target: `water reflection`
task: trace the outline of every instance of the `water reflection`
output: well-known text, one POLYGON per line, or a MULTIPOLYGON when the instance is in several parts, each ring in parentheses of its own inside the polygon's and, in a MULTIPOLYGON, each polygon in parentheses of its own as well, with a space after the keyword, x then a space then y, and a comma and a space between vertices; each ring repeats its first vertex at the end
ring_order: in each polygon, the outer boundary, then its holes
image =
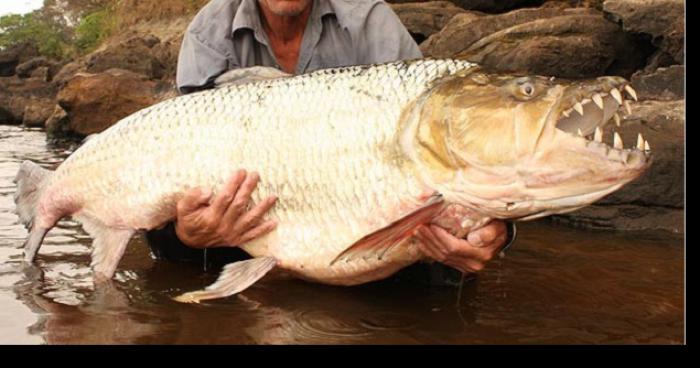
POLYGON ((171 296, 207 285, 217 277, 214 271, 206 274, 192 266, 152 260, 142 239, 136 237, 129 246, 113 282, 94 287, 89 268, 89 239, 75 222, 65 220, 49 234, 39 254, 36 267, 22 268, 20 247, 27 233, 11 213, 14 176, 22 159, 33 159, 50 168, 63 160, 71 146, 46 146, 42 132, 0 126, 0 339, 2 343, 94 344, 118 343, 167 344, 398 344, 547 343, 681 343, 683 338, 683 260, 682 237, 657 233, 628 234, 575 230, 543 223, 522 224, 518 242, 505 259, 495 261, 479 278, 464 285, 459 306, 456 288, 430 288, 390 280, 352 288, 334 287, 305 283, 278 271, 236 297, 195 305, 184 305, 172 301, 171 296))

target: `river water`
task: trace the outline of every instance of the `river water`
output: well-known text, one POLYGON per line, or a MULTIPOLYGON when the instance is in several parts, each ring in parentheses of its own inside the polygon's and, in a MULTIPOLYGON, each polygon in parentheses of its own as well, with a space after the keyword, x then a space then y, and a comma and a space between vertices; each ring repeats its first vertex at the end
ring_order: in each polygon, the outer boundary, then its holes
POLYGON ((267 277, 239 295, 199 305, 187 305, 174 302, 171 297, 210 284, 216 277, 216 271, 205 272, 195 266, 153 260, 142 238, 133 239, 110 287, 93 288, 89 267, 89 238, 75 221, 63 221, 49 233, 37 258, 37 267, 25 268, 21 266, 22 244, 27 233, 12 212, 14 187, 12 181, 22 160, 30 159, 50 169, 58 165, 76 145, 47 143, 43 131, 0 125, 0 344, 418 344, 678 344, 684 342, 684 246, 682 236, 666 233, 596 232, 562 227, 543 221, 520 224, 518 240, 505 258, 493 261, 476 279, 466 282, 458 298, 458 288, 419 286, 408 282, 386 281, 351 288, 319 285, 296 280, 280 272, 267 277))

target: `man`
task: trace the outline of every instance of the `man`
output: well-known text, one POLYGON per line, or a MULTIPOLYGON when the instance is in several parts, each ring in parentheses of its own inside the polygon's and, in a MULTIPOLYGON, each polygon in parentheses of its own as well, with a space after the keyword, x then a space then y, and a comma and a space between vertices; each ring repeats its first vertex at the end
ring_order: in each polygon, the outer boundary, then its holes
MULTIPOLYGON (((213 0, 198 13, 185 34, 178 61, 177 84, 180 92, 187 93, 213 87, 216 78, 228 70, 258 66, 274 67, 290 74, 302 74, 318 69, 360 64, 381 63, 422 57, 420 50, 398 18, 386 3, 376 0, 213 0)), ((202 258, 201 249, 212 248, 208 257, 218 258, 217 263, 239 260, 246 257, 236 246, 273 230, 276 224, 264 220, 264 213, 274 205, 275 198, 269 198, 248 210, 248 204, 259 178, 256 174, 240 170, 217 197, 196 189, 184 197, 178 205, 177 220, 165 228, 148 234, 149 243, 157 256, 177 260, 202 258)), ((473 273, 480 271, 503 247, 510 234, 511 241, 515 232, 500 221, 495 221, 485 227, 470 233, 466 239, 456 238, 438 226, 423 226, 416 235, 422 242, 421 249, 425 255, 459 271, 473 273)), ((433 267, 428 276, 439 283, 441 278, 433 276, 441 270, 433 267)))

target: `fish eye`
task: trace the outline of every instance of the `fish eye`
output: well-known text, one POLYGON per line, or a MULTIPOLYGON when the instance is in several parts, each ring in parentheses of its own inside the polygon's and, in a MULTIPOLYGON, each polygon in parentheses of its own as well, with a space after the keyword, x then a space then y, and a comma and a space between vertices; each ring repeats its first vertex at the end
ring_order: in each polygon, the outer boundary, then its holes
POLYGON ((521 92, 525 95, 529 97, 533 95, 535 90, 533 83, 528 82, 521 84, 521 92))

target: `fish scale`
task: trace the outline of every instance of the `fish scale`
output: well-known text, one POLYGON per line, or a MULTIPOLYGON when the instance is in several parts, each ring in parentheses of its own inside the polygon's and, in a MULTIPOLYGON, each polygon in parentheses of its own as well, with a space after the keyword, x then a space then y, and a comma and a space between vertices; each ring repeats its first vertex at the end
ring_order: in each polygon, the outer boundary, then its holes
POLYGON ((334 258, 355 241, 405 215, 399 211, 421 204, 416 198, 424 186, 400 164, 399 154, 387 156, 387 150, 398 150, 399 115, 406 105, 428 89, 431 81, 474 66, 469 62, 450 60, 423 60, 371 66, 347 67, 329 71, 320 71, 301 76, 226 87, 174 98, 133 114, 87 142, 60 166, 52 177, 44 194, 62 195, 63 201, 78 205, 81 210, 73 215, 80 220, 112 228, 151 229, 174 218, 176 202, 188 189, 199 186, 219 190, 236 169, 243 168, 260 172, 260 184, 252 196, 255 203, 270 195, 278 195, 278 201, 266 216, 278 222, 276 231, 243 245, 243 249, 255 257, 270 256, 276 258, 281 266, 303 278, 336 284, 356 284, 384 277, 419 259, 420 255, 415 246, 401 247, 381 258, 331 264, 334 258))

